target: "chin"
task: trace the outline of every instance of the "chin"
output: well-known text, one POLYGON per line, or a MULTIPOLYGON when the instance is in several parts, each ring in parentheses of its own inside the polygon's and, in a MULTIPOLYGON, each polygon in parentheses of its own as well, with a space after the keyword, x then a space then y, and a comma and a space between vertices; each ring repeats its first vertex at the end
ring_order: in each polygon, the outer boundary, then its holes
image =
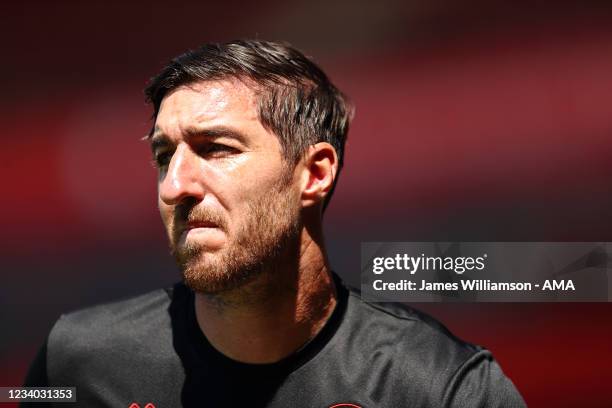
POLYGON ((222 273, 218 271, 213 271, 205 264, 200 263, 192 269, 183 271, 183 277, 186 285, 196 292, 205 294, 216 295, 234 290, 241 287, 250 280, 240 274, 222 273))

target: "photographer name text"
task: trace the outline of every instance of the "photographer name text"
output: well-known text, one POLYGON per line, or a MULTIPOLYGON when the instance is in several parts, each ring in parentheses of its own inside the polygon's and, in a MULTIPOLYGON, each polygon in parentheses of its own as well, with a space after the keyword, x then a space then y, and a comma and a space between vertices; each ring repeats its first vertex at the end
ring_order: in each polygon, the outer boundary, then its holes
POLYGON ((461 280, 460 282, 429 282, 425 280, 418 282, 404 279, 394 282, 386 282, 379 279, 373 281, 373 289, 377 291, 456 291, 460 290, 467 291, 530 291, 534 290, 549 291, 575 291, 575 286, 572 280, 546 280, 540 283, 524 282, 496 282, 484 279, 461 280))

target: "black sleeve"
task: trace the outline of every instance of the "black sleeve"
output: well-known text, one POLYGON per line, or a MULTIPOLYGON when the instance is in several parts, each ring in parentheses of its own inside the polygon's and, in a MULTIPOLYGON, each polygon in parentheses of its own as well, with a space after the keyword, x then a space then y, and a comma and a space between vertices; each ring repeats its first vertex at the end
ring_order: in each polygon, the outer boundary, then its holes
MULTIPOLYGON (((45 341, 43 345, 39 350, 29 369, 23 387, 48 387, 47 366, 46 362, 47 360, 47 341, 45 341)), ((52 404, 37 402, 38 403, 29 402, 23 402, 19 404, 19 408, 50 408, 52 404)))
POLYGON ((463 364, 457 371, 450 382, 445 394, 444 407, 462 408, 466 407, 484 407, 524 408, 526 404, 512 382, 504 374, 490 352, 486 350, 482 350, 474 355, 463 364))

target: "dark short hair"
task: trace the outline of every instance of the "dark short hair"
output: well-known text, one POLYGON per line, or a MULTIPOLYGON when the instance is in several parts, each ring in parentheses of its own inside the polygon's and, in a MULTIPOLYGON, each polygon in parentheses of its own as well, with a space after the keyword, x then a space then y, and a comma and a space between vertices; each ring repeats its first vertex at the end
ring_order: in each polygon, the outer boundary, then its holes
MULTIPOLYGON (((162 100, 170 91, 184 85, 202 81, 221 80, 231 78, 242 80, 257 92, 259 105, 259 118, 262 125, 278 137, 286 160, 290 163, 297 163, 308 147, 319 142, 328 142, 335 148, 338 158, 338 176, 343 165, 345 143, 353 110, 346 96, 335 87, 321 69, 299 51, 287 44, 257 40, 238 40, 220 44, 211 43, 185 53, 173 59, 157 76, 153 77, 145 90, 146 101, 154 106, 153 120, 157 118, 162 100)), ((325 202, 326 207, 337 181, 337 176, 334 185, 325 202)))

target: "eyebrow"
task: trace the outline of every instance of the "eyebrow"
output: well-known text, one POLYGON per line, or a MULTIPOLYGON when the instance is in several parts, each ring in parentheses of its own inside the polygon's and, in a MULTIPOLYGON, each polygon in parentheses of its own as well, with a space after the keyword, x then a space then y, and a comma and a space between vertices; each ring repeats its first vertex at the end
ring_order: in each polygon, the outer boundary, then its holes
MULTIPOLYGON (((246 144, 247 137, 241 132, 228 126, 217 126, 204 128, 200 128, 193 126, 195 127, 189 127, 184 130, 185 139, 204 138, 216 139, 224 137, 234 139, 244 144, 246 144)), ((166 147, 171 144, 170 138, 156 125, 150 139, 151 141, 151 150, 154 152, 160 148, 166 147)))

